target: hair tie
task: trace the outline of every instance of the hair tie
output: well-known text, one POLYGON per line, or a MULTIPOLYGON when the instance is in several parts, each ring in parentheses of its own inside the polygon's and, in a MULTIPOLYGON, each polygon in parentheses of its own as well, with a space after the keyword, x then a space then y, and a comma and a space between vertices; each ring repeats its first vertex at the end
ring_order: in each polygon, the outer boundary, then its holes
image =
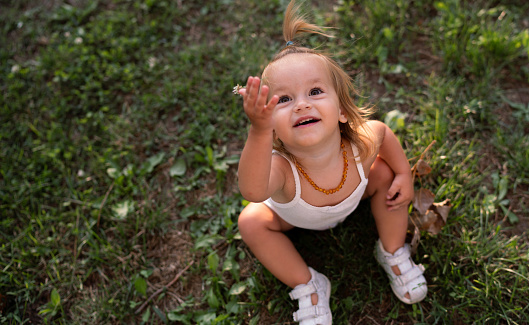
POLYGON ((286 43, 286 47, 293 45, 294 45, 293 41, 287 41, 286 43))

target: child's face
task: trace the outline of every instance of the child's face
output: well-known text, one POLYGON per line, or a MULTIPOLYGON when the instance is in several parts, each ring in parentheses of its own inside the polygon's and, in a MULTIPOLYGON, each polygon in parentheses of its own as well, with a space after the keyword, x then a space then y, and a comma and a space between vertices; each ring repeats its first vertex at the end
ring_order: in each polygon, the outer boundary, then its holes
POLYGON ((326 145, 328 140, 339 133, 339 122, 346 123, 347 119, 340 108, 339 99, 335 91, 330 75, 321 58, 312 54, 292 54, 274 63, 268 77, 268 82, 272 95, 278 95, 279 101, 273 113, 274 129, 278 138, 283 142, 287 150, 298 149, 311 146, 326 145))

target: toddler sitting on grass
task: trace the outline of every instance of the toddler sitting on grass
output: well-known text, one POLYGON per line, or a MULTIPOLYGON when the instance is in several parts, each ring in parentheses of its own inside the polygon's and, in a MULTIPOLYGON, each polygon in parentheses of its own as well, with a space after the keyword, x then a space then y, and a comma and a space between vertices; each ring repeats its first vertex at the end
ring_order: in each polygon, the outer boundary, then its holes
POLYGON ((308 266, 284 232, 296 227, 317 230, 329 229, 341 222, 355 210, 361 200, 369 198, 380 239, 375 243, 375 257, 387 273, 394 293, 402 301, 409 304, 417 303, 426 297, 427 288, 422 265, 415 265, 410 256, 410 248, 405 242, 408 219, 408 206, 413 196, 412 176, 406 155, 391 129, 381 122, 367 120, 371 110, 356 106, 351 96, 354 91, 350 78, 333 59, 312 49, 296 45, 293 37, 303 33, 315 33, 329 37, 322 28, 307 22, 299 13, 299 6, 292 0, 284 16, 283 31, 286 45, 265 68, 261 78, 249 77, 245 88, 238 91, 243 97, 245 111, 251 122, 247 140, 242 153, 239 166, 239 185, 241 193, 250 203, 240 214, 238 224, 243 240, 262 264, 283 283, 292 288, 290 298, 299 300, 299 310, 294 313, 294 320, 304 325, 333 323, 329 304, 331 284, 328 278, 308 266))

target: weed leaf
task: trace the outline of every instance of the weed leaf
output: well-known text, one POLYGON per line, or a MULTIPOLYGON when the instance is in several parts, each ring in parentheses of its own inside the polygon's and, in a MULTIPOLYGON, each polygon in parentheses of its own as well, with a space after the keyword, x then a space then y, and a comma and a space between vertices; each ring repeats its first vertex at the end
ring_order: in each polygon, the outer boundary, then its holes
POLYGON ((240 282, 235 284, 230 288, 229 293, 229 295, 239 295, 243 293, 247 286, 246 283, 240 282))
POLYGON ((215 273, 217 268, 219 264, 219 257, 217 253, 215 252, 211 252, 213 253, 209 254, 207 259, 208 261, 208 266, 210 270, 214 273, 215 273))
POLYGON ((148 309, 143 313, 142 318, 142 320, 145 324, 150 318, 151 313, 150 308, 146 308, 148 309))
POLYGON ((56 288, 54 288, 51 293, 51 306, 55 308, 57 308, 59 305, 60 307, 61 300, 60 296, 56 288))
POLYGON ((135 281, 134 284, 136 291, 142 295, 142 296, 146 296, 147 283, 146 280, 142 277, 140 277, 138 276, 135 281))
POLYGON ((185 175, 186 171, 186 164, 184 160, 185 159, 178 159, 172 167, 171 167, 169 172, 172 177, 185 175))
POLYGON ((126 201, 115 204, 112 208, 113 213, 114 212, 115 217, 119 220, 125 220, 128 215, 128 214, 134 210, 134 202, 130 201, 126 201))
POLYGON ((507 217, 509 221, 511 224, 515 224, 519 222, 519 219, 516 214, 515 214, 511 211, 505 206, 504 205, 500 205, 504 213, 507 217))
POLYGON ((153 171, 156 166, 159 165, 165 156, 165 154, 164 152, 160 152, 160 153, 147 159, 147 160, 143 168, 149 174, 153 171))
POLYGON ((386 125, 388 125, 393 131, 397 131, 403 129, 405 125, 405 119, 407 115, 407 114, 403 113, 398 110, 394 110, 387 113, 384 121, 386 125))

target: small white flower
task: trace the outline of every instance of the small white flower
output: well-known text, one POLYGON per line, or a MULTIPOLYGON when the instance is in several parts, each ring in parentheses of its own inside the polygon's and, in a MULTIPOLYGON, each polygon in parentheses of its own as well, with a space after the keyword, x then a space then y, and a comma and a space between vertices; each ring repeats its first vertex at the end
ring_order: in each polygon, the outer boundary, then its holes
POLYGON ((64 35, 67 39, 68 38, 71 36, 71 33, 67 31, 67 32, 64 33, 64 35))
POLYGON ((158 60, 154 57, 150 57, 148 60, 148 64, 150 69, 151 69, 156 65, 157 61, 158 60))
POLYGON ((16 64, 12 66, 11 71, 13 73, 15 73, 19 71, 20 70, 20 66, 16 64))
POLYGON ((238 83, 233 89, 233 94, 238 95, 242 96, 241 95, 239 92, 240 89, 244 89, 246 87, 240 86, 238 83))
POLYGON ((20 20, 17 24, 17 28, 19 29, 23 27, 24 23, 21 21, 20 20))
POLYGON ((74 41, 75 44, 81 44, 83 41, 84 40, 80 37, 76 37, 74 41))

